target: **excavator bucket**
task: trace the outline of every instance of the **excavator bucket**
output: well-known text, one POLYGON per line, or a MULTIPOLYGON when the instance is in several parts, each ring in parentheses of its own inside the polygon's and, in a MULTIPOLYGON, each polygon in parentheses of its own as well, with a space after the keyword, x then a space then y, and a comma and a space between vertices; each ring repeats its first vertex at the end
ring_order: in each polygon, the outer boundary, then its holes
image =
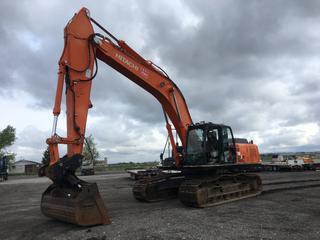
POLYGON ((44 215, 48 217, 53 218, 58 220, 75 224, 81 226, 88 226, 104 224, 110 224, 111 222, 109 217, 105 206, 101 197, 99 193, 98 188, 96 183, 90 183, 82 181, 77 188, 71 187, 59 186, 55 184, 50 185, 42 195, 41 204, 41 210, 44 215))
POLYGON ((90 226, 104 224, 110 224, 111 222, 101 197, 96 183, 89 183, 78 178, 75 174, 76 170, 81 164, 82 155, 78 154, 71 157, 64 156, 56 163, 50 166, 46 165, 39 169, 39 176, 47 176, 54 182, 45 191, 42 195, 41 204, 41 210, 44 215, 58 220, 75 224, 81 226, 90 226))

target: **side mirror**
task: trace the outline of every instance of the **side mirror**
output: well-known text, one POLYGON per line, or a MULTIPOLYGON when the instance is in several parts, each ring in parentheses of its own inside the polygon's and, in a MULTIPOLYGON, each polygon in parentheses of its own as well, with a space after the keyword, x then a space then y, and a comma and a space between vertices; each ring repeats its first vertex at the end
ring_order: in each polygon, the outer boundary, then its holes
POLYGON ((163 153, 160 153, 160 160, 163 160, 163 153))

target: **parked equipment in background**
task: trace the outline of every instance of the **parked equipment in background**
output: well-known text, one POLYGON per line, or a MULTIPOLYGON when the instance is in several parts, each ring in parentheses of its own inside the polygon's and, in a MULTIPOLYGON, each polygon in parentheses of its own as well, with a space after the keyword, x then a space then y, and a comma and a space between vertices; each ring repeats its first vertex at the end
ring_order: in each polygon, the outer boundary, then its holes
POLYGON ((2 156, 2 158, 0 155, 0 182, 3 181, 9 180, 8 179, 8 169, 7 160, 6 156, 2 156))
POLYGON ((313 170, 317 170, 320 168, 320 164, 319 163, 315 163, 312 157, 307 155, 303 156, 298 156, 291 154, 273 154, 272 157, 271 162, 265 163, 263 163, 262 168, 263 171, 292 171, 313 170))
POLYGON ((148 177, 152 177, 160 174, 161 170, 158 168, 151 168, 147 169, 130 169, 126 170, 129 174, 131 179, 133 180, 137 180, 148 177))
POLYGON ((86 160, 82 161, 82 164, 80 168, 81 174, 81 175, 85 176, 89 175, 93 175, 95 174, 94 167, 94 160, 91 158, 90 160, 86 160))
POLYGON ((236 143, 232 130, 228 125, 207 122, 193 123, 186 101, 181 91, 164 70, 150 61, 146 60, 124 42, 115 37, 92 18, 86 8, 82 8, 68 23, 64 30, 65 46, 59 62, 59 72, 54 109, 54 123, 51 137, 47 140, 50 152, 50 163, 45 173, 53 182, 43 194, 41 202, 41 209, 44 214, 50 217, 84 226, 99 224, 109 224, 110 220, 96 185, 85 182, 76 177, 75 172, 81 164, 88 109, 92 107, 90 97, 91 85, 97 73, 98 67, 97 63, 98 59, 110 66, 144 89, 156 98, 162 107, 172 154, 166 162, 171 164, 162 168, 166 170, 178 170, 174 173, 162 174, 137 181, 133 188, 133 193, 136 199, 151 202, 165 199, 179 195, 181 202, 189 206, 204 207, 228 202, 258 195, 261 191, 261 181, 259 175, 244 173, 257 168, 261 163, 259 157, 258 147, 251 143, 236 143), (56 133, 56 129, 61 102, 65 84, 66 96, 67 130, 67 137, 61 137, 56 133), (67 154, 60 159, 58 145, 67 144, 67 154), (102 30, 105 35, 94 32, 92 23, 102 30), (176 140, 173 135, 172 124, 177 134, 176 140))
POLYGON ((94 175, 95 174, 94 169, 92 166, 89 166, 85 165, 87 166, 82 166, 81 169, 81 175, 84 176, 94 175))

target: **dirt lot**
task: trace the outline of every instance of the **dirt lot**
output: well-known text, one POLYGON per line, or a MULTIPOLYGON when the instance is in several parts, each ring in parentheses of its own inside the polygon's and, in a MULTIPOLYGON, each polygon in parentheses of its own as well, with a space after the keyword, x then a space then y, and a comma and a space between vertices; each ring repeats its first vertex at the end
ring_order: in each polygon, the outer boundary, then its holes
MULTIPOLYGON (((0 183, 0 239, 80 239, 93 240, 116 239, 291 239, 320 239, 320 187, 286 191, 261 195, 257 197, 211 208, 203 209, 185 208, 178 200, 174 199, 169 201, 149 204, 136 201, 132 196, 131 191, 132 181, 128 179, 126 174, 110 174, 105 175, 86 177, 87 181, 96 181, 113 222, 111 225, 86 228, 77 227, 70 224, 62 223, 47 218, 42 215, 39 208, 41 194, 51 182, 45 178, 12 178, 6 182, 0 183)), ((320 177, 320 172, 299 172, 295 173, 265 173, 261 175, 264 180, 288 179, 294 179, 310 177, 320 177)))

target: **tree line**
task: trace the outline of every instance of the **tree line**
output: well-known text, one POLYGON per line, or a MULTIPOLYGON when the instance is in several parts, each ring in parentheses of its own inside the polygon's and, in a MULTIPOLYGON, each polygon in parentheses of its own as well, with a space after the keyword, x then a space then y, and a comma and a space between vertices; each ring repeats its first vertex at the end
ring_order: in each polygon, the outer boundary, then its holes
MULTIPOLYGON (((83 164, 85 164, 86 165, 91 163, 92 161, 94 165, 100 155, 97 149, 96 144, 92 135, 89 135, 85 140, 82 155, 84 156, 83 160, 83 164)), ((50 156, 49 147, 47 147, 47 148, 43 153, 42 160, 42 164, 44 165, 48 165, 50 161, 50 156)))
POLYGON ((15 154, 11 152, 9 152, 8 147, 12 146, 14 143, 16 139, 16 129, 13 127, 9 125, 7 127, 0 131, 0 157, 6 157, 6 159, 8 163, 13 162, 15 158, 15 154))
MULTIPOLYGON (((16 137, 16 129, 10 125, 8 125, 8 126, 0 131, 0 157, 6 157, 6 159, 8 163, 12 163, 15 159, 16 154, 9 151, 8 148, 14 144, 17 138, 16 137)), ((90 136, 86 138, 83 150, 84 162, 89 162, 91 161, 96 162, 99 157, 99 153, 97 149, 96 144, 92 135, 90 135, 90 136)), ((43 153, 41 164, 48 165, 50 161, 50 154, 48 146, 47 148, 43 153)))

